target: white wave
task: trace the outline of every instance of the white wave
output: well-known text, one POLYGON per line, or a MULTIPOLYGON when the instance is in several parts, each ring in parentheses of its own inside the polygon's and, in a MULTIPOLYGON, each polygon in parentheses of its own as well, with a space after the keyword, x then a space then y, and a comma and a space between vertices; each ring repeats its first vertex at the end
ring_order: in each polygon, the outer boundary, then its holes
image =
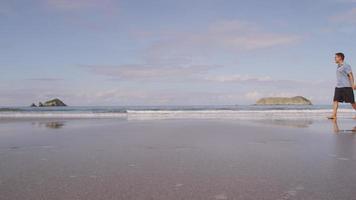
MULTIPOLYGON (((128 119, 182 119, 186 118, 203 119, 244 119, 248 120, 259 119, 323 119, 332 113, 332 110, 326 109, 321 109, 319 110, 258 110, 260 111, 252 110, 237 111, 235 110, 212 110, 190 111, 166 111, 162 110, 158 111, 138 111, 128 110, 128 119)), ((339 109, 339 118, 349 118, 353 117, 354 110, 350 109, 339 109)))
POLYGON ((51 112, 53 113, 48 112, 44 113, 45 112, 36 112, 38 113, 30 112, 2 112, 4 113, 0 113, 0 119, 3 118, 66 118, 70 119, 73 118, 73 119, 77 118, 81 119, 81 118, 85 119, 86 118, 126 118, 128 114, 124 113, 65 113, 51 112))
MULTIPOLYGON (((212 114, 227 113, 231 114, 232 113, 238 114, 247 113, 319 113, 332 112, 332 109, 304 110, 298 109, 300 110, 128 110, 127 113, 132 114, 162 114, 183 113, 187 114, 192 113, 199 113, 212 114)), ((352 109, 338 109, 339 113, 349 113, 354 112, 352 109)))

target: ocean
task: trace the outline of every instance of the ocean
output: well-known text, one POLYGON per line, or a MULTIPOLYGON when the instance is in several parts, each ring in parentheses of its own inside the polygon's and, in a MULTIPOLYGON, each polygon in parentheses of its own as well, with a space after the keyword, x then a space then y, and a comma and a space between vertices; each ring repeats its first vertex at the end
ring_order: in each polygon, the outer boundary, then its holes
MULTIPOLYGON (((224 105, 222 106, 98 106, 82 107, 78 106, 60 107, 40 107, 35 108, 27 107, 0 107, 0 119, 13 118, 98 118, 108 118, 131 119, 215 119, 222 119, 226 118, 231 119, 245 119, 249 120, 258 119, 326 119, 324 118, 332 113, 332 105, 304 105, 270 106, 248 105, 224 105)), ((351 118, 356 114, 349 105, 341 105, 339 114, 339 118, 351 118)))

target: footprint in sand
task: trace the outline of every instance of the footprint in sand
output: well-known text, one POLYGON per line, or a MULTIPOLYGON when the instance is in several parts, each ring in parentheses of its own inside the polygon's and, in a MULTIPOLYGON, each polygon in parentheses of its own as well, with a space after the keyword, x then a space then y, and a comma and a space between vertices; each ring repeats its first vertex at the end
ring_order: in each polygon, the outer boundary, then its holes
POLYGON ((288 200, 292 198, 296 195, 297 192, 294 190, 290 190, 286 192, 277 200, 288 200))
POLYGON ((298 190, 304 190, 305 189, 304 186, 300 185, 301 186, 297 186, 296 189, 296 190, 300 191, 298 190))
POLYGON ((287 200, 291 199, 295 197, 299 191, 304 190, 304 186, 300 185, 298 185, 298 186, 291 190, 289 190, 281 195, 281 197, 276 200, 287 200))
POLYGON ((175 190, 179 190, 183 185, 184 184, 176 184, 174 187, 175 190))
POLYGON ((184 185, 182 184, 176 184, 175 187, 182 187, 184 185))

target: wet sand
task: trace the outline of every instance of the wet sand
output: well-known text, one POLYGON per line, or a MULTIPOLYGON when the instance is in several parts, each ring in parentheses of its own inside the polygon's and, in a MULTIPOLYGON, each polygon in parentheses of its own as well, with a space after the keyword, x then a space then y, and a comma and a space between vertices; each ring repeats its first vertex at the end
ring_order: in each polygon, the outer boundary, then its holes
POLYGON ((307 200, 344 200, 356 199, 356 136, 353 132, 356 121, 341 121, 337 126, 328 120, 316 122, 308 121, 278 121, 248 122, 208 120, 179 120, 133 121, 105 119, 99 120, 90 119, 82 120, 1 120, 0 125, 0 200, 16 200, 20 199, 33 200, 45 199, 50 200, 95 200, 104 199, 143 200, 152 199, 156 200, 195 199, 200 200, 215 199, 219 200, 230 199, 254 200, 258 199, 275 200, 302 199, 307 200))

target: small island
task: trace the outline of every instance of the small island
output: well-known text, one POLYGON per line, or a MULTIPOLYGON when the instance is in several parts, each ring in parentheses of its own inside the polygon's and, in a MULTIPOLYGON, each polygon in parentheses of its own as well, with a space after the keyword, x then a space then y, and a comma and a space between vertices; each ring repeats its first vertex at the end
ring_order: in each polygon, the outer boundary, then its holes
POLYGON ((67 106, 64 102, 57 98, 55 99, 54 99, 44 102, 46 103, 39 102, 39 103, 37 106, 35 103, 31 104, 31 107, 62 107, 67 106))
POLYGON ((312 105, 312 102, 306 98, 301 96, 298 96, 294 97, 290 97, 292 98, 284 97, 271 97, 259 99, 256 103, 256 105, 312 105))

